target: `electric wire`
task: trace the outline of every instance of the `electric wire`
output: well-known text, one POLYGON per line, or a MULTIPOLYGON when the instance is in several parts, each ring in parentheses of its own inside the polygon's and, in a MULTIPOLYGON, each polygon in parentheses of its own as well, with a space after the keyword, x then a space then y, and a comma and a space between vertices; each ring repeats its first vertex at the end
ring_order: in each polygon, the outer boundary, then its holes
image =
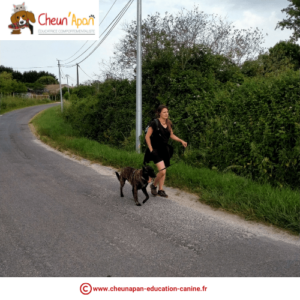
POLYGON ((51 66, 37 67, 32 67, 20 68, 14 67, 14 69, 27 69, 42 68, 57 68, 57 64, 56 66, 51 66))
POLYGON ((65 76, 67 76, 71 79, 70 80, 75 82, 76 81, 72 76, 68 75, 65 76))
POLYGON ((61 67, 60 69, 62 74, 62 78, 65 79, 65 76, 63 71, 61 67))
POLYGON ((95 80, 87 74, 81 67, 80 65, 79 67, 84 73, 86 75, 93 80, 95 80))
MULTIPOLYGON (((70 59, 78 53, 86 44, 89 40, 87 40, 81 48, 74 54, 70 57, 66 59, 60 61, 70 60, 68 59, 70 59)), ((105 16, 102 20, 99 25, 100 26, 106 17, 113 7, 117 0, 114 1, 114 2, 105 16)), ((100 39, 100 36, 99 37, 100 39)))
MULTIPOLYGON (((117 16, 110 24, 100 36, 99 38, 106 32, 111 25, 113 26, 109 29, 109 30, 105 36, 99 43, 93 51, 84 59, 77 64, 79 64, 80 63, 90 56, 102 43, 110 33, 115 27, 127 11, 131 5, 133 1, 134 0, 129 0, 128 2, 117 16), (114 23, 113 25, 111 24, 114 23)), ((63 67, 72 67, 76 65, 76 64, 69 66, 66 65, 76 60, 92 47, 97 41, 95 41, 90 47, 83 52, 83 53, 73 60, 64 64, 63 67)))
MULTIPOLYGON (((115 21, 124 11, 131 0, 128 1, 128 2, 120 12, 115 18, 107 27, 104 31, 99 37, 99 40, 100 38, 108 29, 115 21)), ((97 41, 94 42, 94 43, 90 45, 90 47, 86 49, 83 53, 76 58, 71 61, 65 63, 63 64, 67 64, 71 63, 76 60, 89 50, 97 41)), ((124 15, 123 13, 122 17, 124 15)))

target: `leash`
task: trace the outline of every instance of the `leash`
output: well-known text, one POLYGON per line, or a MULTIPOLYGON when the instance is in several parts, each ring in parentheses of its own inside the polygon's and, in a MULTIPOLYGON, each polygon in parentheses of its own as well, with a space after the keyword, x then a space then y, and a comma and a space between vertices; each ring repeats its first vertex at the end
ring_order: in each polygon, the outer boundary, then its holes
MULTIPOLYGON (((179 162, 176 162, 174 163, 169 166, 162 169, 157 172, 159 172, 168 168, 171 166, 172 166, 178 163, 179 162)), ((184 155, 184 152, 183 153, 184 155)))
MULTIPOLYGON (((173 164, 158 171, 159 172, 168 168, 171 166, 172 166, 178 163, 180 161, 173 163, 173 164)), ((183 156, 186 148, 185 146, 182 154, 183 156)), ((143 164, 144 166, 146 165, 144 164, 143 164)))

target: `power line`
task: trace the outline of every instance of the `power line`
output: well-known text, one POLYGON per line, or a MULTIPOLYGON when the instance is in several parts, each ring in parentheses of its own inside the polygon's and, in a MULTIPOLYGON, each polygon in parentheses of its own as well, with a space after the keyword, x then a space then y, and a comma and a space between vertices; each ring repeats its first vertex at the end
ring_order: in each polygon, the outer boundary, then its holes
POLYGON ((65 79, 65 76, 63 71, 61 67, 62 78, 65 79))
MULTIPOLYGON (((68 60, 77 54, 86 44, 89 40, 87 40, 81 48, 73 55, 67 59, 61 60, 62 61, 68 60)), ((114 1, 114 2, 105 16, 102 20, 99 25, 100 26, 110 11, 116 2, 117 0, 114 1)))
MULTIPOLYGON (((99 37, 99 40, 101 36, 106 32, 113 22, 115 22, 116 19, 122 14, 126 7, 129 3, 131 0, 128 1, 128 2, 121 11, 109 25, 99 37)), ((76 60, 90 49, 97 41, 96 41, 88 48, 80 55, 76 58, 69 62, 64 63, 67 64, 71 63, 76 60)))
POLYGON ((57 66, 45 66, 43 67, 29 67, 23 68, 13 67, 16 69, 26 69, 41 68, 57 68, 57 66))
POLYGON ((75 82, 76 81, 72 76, 68 75, 67 75, 71 80, 71 81, 75 82))
MULTIPOLYGON (((105 30, 99 37, 99 38, 107 31, 109 27, 113 24, 113 26, 108 33, 109 34, 116 25, 126 12, 130 6, 132 4, 133 0, 129 0, 128 2, 121 11, 109 25, 105 30), (117 23, 113 23, 116 22, 118 22, 117 23)), ((67 64, 68 64, 76 60, 91 48, 97 41, 95 41, 90 47, 83 52, 83 53, 73 60, 69 62, 64 63, 67 64)), ((95 49, 97 49, 101 43, 102 43, 103 39, 102 40, 95 49)), ((69 67, 72 67, 76 65, 76 64, 73 65, 69 67)), ((80 63, 85 60, 85 59, 80 62, 80 63)), ((107 35, 108 34, 106 34, 105 39, 107 35)), ((70 66, 66 66, 64 67, 68 67, 70 66)), ((92 54, 94 52, 93 50, 92 54)))
POLYGON ((87 74, 81 67, 80 65, 79 67, 87 76, 93 80, 95 80, 87 74))
MULTIPOLYGON (((88 56, 78 63, 77 64, 79 64, 81 63, 89 57, 104 41, 111 32, 119 22, 121 18, 122 18, 129 8, 133 2, 133 0, 129 0, 128 2, 119 14, 115 19, 116 21, 104 37, 95 48, 88 56)), ((68 68, 75 66, 76 64, 70 66, 64 65, 62 66, 68 68)), ((108 28, 112 23, 107 27, 108 28)), ((85 53, 89 48, 84 52, 85 53)), ((73 60, 73 61, 77 59, 78 57, 77 58, 73 60)), ((107 29, 103 32, 104 33, 107 29)), ((80 57, 83 53, 79 56, 80 57)), ((90 48, 92 46, 91 44, 90 48)))
POLYGON ((99 28, 100 26, 110 11, 116 2, 118 0, 114 0, 116 1, 114 2, 109 10, 105 16, 102 20, 100 24, 99 23, 99 28))
POLYGON ((61 60, 63 61, 68 60, 74 56, 75 56, 75 54, 77 54, 86 44, 89 40, 85 42, 85 44, 73 55, 67 59, 61 60))

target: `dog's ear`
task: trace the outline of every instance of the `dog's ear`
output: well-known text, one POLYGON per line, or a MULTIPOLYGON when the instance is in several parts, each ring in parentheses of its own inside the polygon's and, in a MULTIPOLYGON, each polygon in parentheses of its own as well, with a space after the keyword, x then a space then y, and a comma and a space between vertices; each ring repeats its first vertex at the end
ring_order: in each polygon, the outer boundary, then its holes
POLYGON ((33 23, 35 23, 36 22, 34 14, 31 12, 26 12, 27 19, 28 19, 33 23))
POLYGON ((15 12, 11 17, 11 22, 14 23, 12 24, 17 23, 16 14, 15 12))

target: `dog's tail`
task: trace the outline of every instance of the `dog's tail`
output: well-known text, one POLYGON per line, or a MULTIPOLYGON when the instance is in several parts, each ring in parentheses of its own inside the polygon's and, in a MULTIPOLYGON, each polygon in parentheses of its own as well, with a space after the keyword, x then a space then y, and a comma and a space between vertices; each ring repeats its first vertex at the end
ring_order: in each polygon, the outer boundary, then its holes
POLYGON ((118 179, 120 182, 120 176, 118 172, 115 172, 118 179))

